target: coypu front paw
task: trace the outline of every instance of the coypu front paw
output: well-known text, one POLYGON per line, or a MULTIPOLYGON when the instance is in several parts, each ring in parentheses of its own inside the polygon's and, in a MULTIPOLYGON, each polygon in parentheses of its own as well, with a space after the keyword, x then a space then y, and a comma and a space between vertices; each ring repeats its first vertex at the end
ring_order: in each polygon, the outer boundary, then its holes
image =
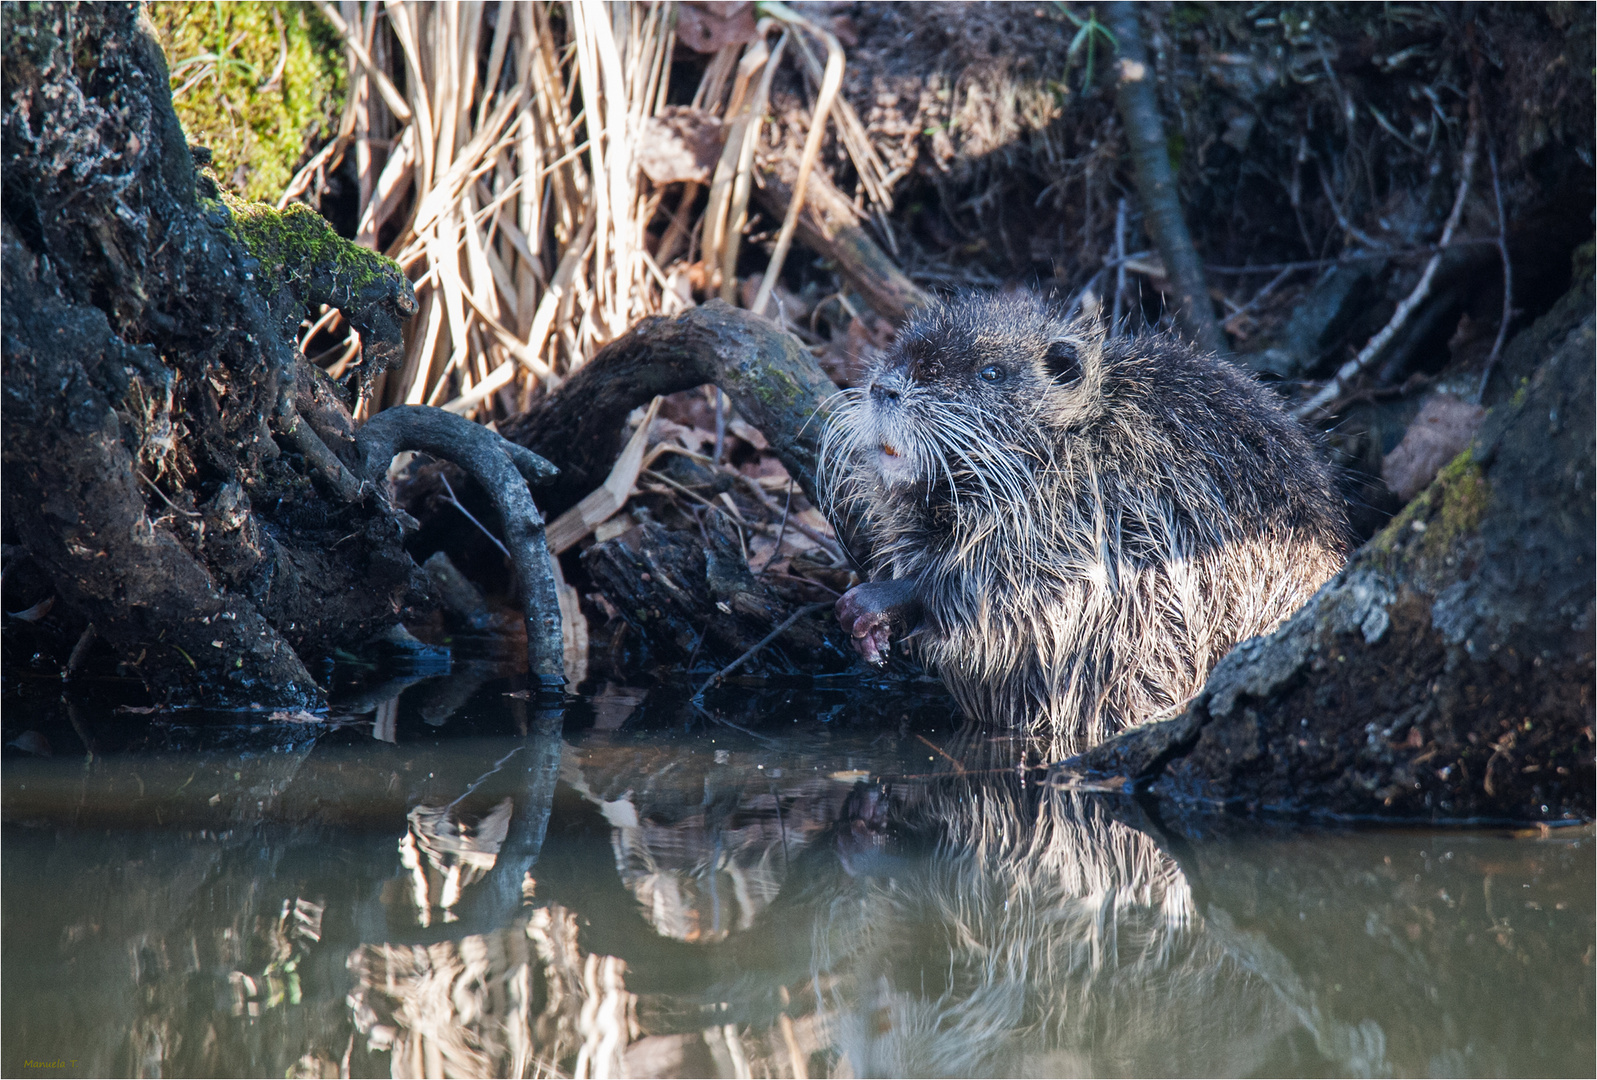
POLYGON ((840 624, 849 633, 855 649, 867 663, 877 667, 885 665, 892 640, 902 638, 920 622, 921 605, 912 582, 904 578, 864 583, 851 589, 838 600, 834 609, 840 624))

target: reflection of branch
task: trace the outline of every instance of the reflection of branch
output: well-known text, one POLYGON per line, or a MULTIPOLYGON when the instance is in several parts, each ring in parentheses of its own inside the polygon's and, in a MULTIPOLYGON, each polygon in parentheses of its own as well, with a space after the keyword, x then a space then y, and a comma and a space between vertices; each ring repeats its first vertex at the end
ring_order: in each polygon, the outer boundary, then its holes
POLYGON ((478 789, 492 776, 501 771, 503 767, 513 756, 521 751, 525 747, 517 745, 497 761, 491 769, 471 783, 459 796, 444 807, 446 811, 452 809, 478 789))
MULTIPOLYGON (((1411 292, 1399 305, 1386 326, 1371 339, 1357 356, 1346 363, 1326 385, 1304 404, 1293 410, 1298 419, 1310 418, 1343 393, 1349 381, 1367 368, 1403 327, 1413 313, 1428 297, 1434 277, 1442 259, 1440 249, 1428 262, 1419 281, 1411 292)), ((1460 162, 1460 182, 1453 206, 1438 243, 1439 248, 1447 247, 1462 216, 1478 151, 1479 137, 1479 96, 1477 91, 1470 98, 1470 125, 1460 162)))

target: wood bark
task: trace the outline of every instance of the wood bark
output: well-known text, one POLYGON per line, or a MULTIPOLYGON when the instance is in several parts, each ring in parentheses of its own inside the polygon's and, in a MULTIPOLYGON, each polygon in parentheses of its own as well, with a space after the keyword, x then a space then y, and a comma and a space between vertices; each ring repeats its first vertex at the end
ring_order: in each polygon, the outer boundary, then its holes
POLYGON ((1145 228, 1157 246, 1175 292, 1175 318, 1183 333, 1203 350, 1222 355, 1230 351, 1213 311, 1202 265, 1193 244, 1182 209, 1159 108, 1154 72, 1142 36, 1139 5, 1122 1, 1106 5, 1106 23, 1116 36, 1121 60, 1118 72, 1117 103, 1134 163, 1138 193, 1143 207, 1145 228))
MULTIPOLYGON (((9 5, 3 27, 3 245, 4 509, 8 602, 14 563, 31 565, 24 577, 59 602, 49 620, 7 624, 7 650, 58 657, 75 670, 86 651, 139 676, 160 704, 223 707, 308 707, 324 701, 308 663, 362 643, 430 600, 426 576, 402 547, 407 523, 384 495, 386 460, 371 452, 382 434, 397 449, 395 419, 358 440, 343 390, 297 353, 297 327, 324 304, 339 308, 363 337, 362 380, 398 356, 401 324, 415 309, 414 291, 396 265, 347 243, 304 206, 283 213, 226 199, 196 163, 209 156, 189 147, 172 108, 166 62, 130 3, 9 5)), ((450 442, 500 484, 495 494, 527 511, 525 452, 482 430, 480 439, 450 442)), ((541 537, 535 508, 521 515, 524 562, 541 537)), ((529 573, 523 592, 541 626, 552 611, 529 573)), ((533 635, 534 674, 546 674, 547 635, 533 635)))

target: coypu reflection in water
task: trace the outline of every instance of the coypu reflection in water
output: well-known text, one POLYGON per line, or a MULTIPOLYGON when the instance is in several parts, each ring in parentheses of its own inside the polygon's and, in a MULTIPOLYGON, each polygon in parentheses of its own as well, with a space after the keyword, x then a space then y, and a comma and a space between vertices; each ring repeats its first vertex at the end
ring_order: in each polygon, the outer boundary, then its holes
MULTIPOLYGON (((1174 859, 1148 834, 1112 817, 1101 799, 1047 787, 1023 787, 1012 777, 997 781, 950 777, 915 790, 857 787, 838 830, 838 855, 853 879, 853 890, 818 911, 814 963, 832 987, 823 1004, 833 1048, 858 1076, 1247 1075, 1258 1072, 1305 1021, 1299 988, 1260 975, 1197 915, 1187 879, 1174 859), (896 859, 894 846, 929 840, 930 856, 896 859)), ((1346 1032, 1313 1019, 1314 1034, 1345 1055, 1346 1032)))
POLYGON ((840 599, 837 614, 867 661, 880 662, 893 640, 905 640, 939 674, 972 718, 1026 727, 1050 739, 1052 754, 1075 752, 1186 701, 1233 644, 1276 627, 1341 566, 1346 540, 1344 510, 1334 477, 1303 430, 1258 383, 1230 365, 1167 336, 1107 337, 1097 319, 1070 321, 1043 299, 1018 295, 964 297, 918 313, 833 412, 823 439, 820 470, 830 514, 863 551, 870 579, 840 599))

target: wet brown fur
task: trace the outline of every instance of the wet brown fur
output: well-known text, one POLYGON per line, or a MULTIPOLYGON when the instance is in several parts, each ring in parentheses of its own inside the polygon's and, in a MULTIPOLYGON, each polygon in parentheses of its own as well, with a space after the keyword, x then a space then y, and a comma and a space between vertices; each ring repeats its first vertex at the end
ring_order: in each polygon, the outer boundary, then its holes
POLYGON ((926 628, 909 642, 975 718, 1023 726, 1050 737, 1054 753, 1072 752, 1180 704, 1196 692, 1215 663, 1239 641, 1268 631, 1305 601, 1342 563, 1347 533, 1334 475, 1301 427, 1284 413, 1270 392, 1225 361, 1201 354, 1169 335, 1110 339, 1095 320, 1072 320, 1034 296, 976 296, 937 305, 908 322, 892 346, 833 412, 824 440, 821 471, 833 520, 854 522, 869 547, 871 577, 912 581, 926 628))

